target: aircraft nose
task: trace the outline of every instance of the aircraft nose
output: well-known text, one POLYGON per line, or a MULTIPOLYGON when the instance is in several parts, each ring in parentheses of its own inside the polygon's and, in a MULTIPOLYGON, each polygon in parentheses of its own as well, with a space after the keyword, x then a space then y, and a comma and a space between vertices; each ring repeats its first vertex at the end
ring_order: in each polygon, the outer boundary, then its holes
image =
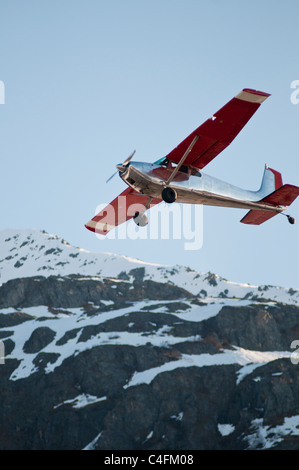
POLYGON ((116 168, 119 172, 123 172, 126 168, 127 167, 122 164, 118 164, 117 166, 116 164, 116 168))

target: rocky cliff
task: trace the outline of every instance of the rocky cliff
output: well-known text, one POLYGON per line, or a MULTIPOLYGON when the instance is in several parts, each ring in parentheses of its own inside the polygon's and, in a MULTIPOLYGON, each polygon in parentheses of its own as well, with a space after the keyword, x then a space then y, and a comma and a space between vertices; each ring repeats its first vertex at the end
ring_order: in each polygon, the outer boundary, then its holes
POLYGON ((9 231, 0 232, 0 339, 4 345, 5 363, 0 365, 1 414, 0 449, 181 449, 299 449, 299 400, 298 359, 294 341, 299 340, 299 294, 297 290, 266 286, 259 287, 229 282, 211 273, 197 273, 185 267, 158 266, 110 254, 94 254, 72 247, 58 237, 37 231, 9 231))

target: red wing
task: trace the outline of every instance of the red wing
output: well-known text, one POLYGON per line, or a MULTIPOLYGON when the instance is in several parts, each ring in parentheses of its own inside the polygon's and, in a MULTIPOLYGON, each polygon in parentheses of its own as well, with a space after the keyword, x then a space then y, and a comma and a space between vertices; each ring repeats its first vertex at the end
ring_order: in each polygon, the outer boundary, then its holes
POLYGON ((85 227, 91 231, 104 235, 105 235, 114 228, 132 218, 136 212, 143 212, 148 209, 161 202, 161 199, 153 198, 150 202, 149 207, 145 207, 149 200, 149 197, 136 192, 131 188, 129 187, 125 190, 107 206, 87 223, 85 227))
POLYGON ((245 89, 230 101, 215 114, 192 133, 165 157, 172 161, 178 163, 182 157, 195 136, 198 135, 199 139, 194 146, 183 164, 199 169, 203 168, 230 144, 256 111, 264 100, 271 95, 266 93, 249 89, 245 89))

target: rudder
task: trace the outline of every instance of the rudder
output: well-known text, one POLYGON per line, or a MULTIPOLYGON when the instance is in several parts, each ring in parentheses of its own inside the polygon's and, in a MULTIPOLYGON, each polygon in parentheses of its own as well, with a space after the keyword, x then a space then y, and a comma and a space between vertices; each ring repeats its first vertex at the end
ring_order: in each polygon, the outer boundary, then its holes
POLYGON ((264 196, 268 195, 278 189, 283 185, 282 176, 279 172, 273 169, 268 167, 268 165, 265 165, 265 168, 262 180, 261 186, 258 192, 259 194, 260 192, 261 197, 266 197, 264 196))

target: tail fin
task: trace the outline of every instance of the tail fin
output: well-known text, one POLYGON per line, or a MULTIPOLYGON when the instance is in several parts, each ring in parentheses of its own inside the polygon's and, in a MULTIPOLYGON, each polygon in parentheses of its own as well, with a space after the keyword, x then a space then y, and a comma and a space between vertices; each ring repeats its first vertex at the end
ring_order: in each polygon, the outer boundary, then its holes
MULTIPOLYGON (((287 184, 281 186, 270 194, 259 201, 267 204, 273 207, 288 206, 292 204, 299 194, 299 187, 287 184)), ((279 212, 263 210, 250 210, 241 220, 242 223, 255 225, 259 225, 264 222, 271 218, 279 213, 279 212)))
POLYGON ((261 198, 263 198, 281 187, 283 184, 281 173, 268 167, 266 164, 263 177, 260 189, 258 192, 261 196, 261 198))

